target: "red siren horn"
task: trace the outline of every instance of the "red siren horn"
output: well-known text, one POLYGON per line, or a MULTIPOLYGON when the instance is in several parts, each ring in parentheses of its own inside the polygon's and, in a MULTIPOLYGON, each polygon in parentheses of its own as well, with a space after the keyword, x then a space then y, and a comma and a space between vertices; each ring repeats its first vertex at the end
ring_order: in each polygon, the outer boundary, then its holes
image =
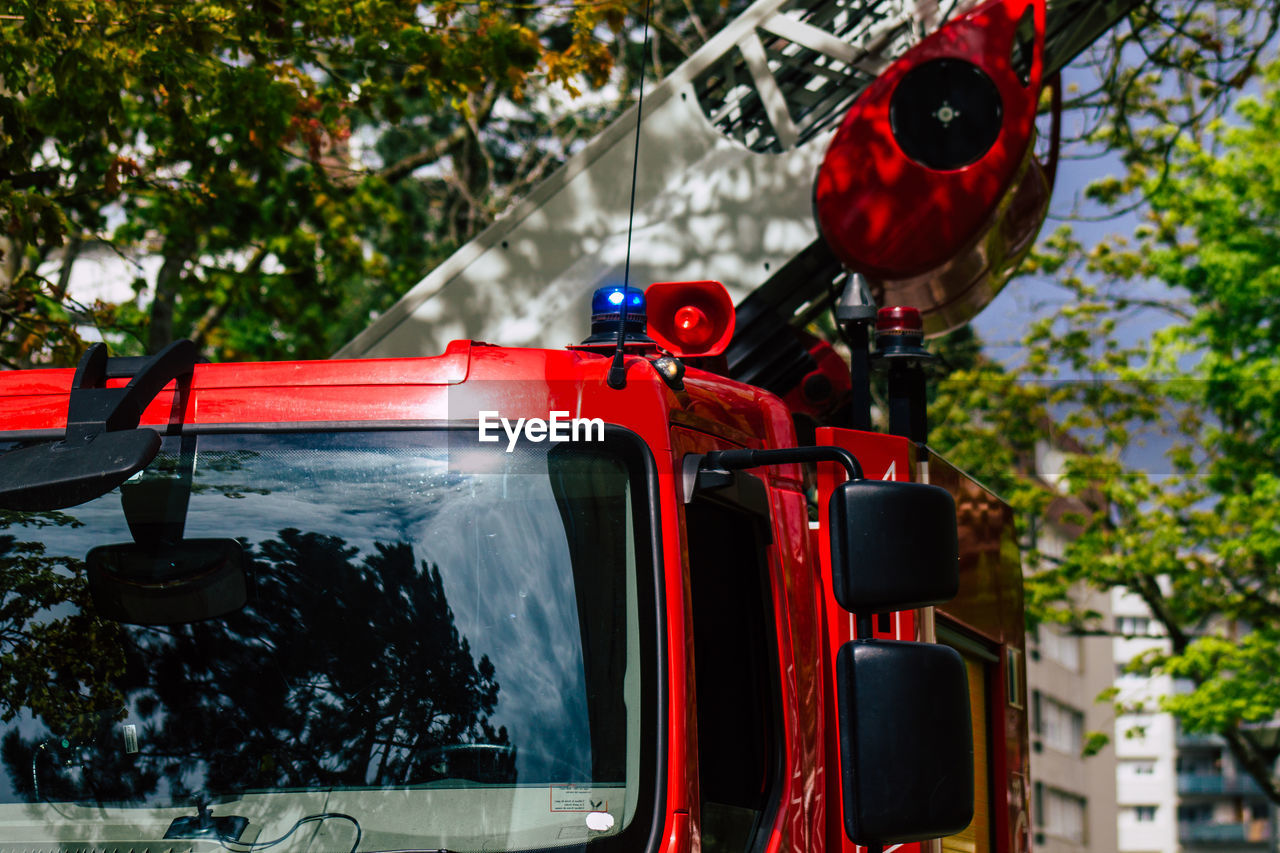
POLYGON ((948 22, 901 56, 856 99, 831 142, 815 183, 815 214, 824 240, 845 266, 866 276, 880 304, 915 305, 922 310, 925 334, 937 334, 965 323, 992 300, 1030 249, 1047 212, 1051 181, 1035 157, 1036 116, 1044 77, 1045 0, 987 0, 948 22))
POLYGON ((735 312, 731 297, 723 285, 718 281, 656 282, 645 291, 648 308, 648 335, 661 346, 677 357, 705 357, 721 355, 732 339, 735 323, 735 312))

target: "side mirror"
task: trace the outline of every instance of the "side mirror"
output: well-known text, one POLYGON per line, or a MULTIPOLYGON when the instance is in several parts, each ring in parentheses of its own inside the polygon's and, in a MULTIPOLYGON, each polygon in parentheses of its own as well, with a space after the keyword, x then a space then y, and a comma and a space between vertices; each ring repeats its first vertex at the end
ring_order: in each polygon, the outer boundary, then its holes
POLYGON ((945 602, 957 595, 959 584, 956 508, 952 495, 939 487, 910 482, 853 480, 836 487, 829 501, 833 593, 840 606, 854 613, 872 613, 915 608, 945 602))
POLYGON ((154 430, 142 428, 99 433, 77 441, 58 441, 10 451, 0 458, 0 508, 26 512, 46 511, 76 506, 108 493, 148 465, 156 457, 161 445, 161 438, 154 430))
POLYGON ((837 657, 837 689, 844 823, 849 839, 863 846, 899 844, 950 835, 962 831, 972 821, 974 792, 973 747, 967 678, 962 657, 952 648, 940 645, 876 640, 854 640, 843 645, 837 657))
MULTIPOLYGON (((870 847, 919 841, 958 833, 972 821, 974 790, 973 746, 967 675, 962 657, 949 647, 932 644, 858 638, 845 644, 837 656, 836 692, 845 831, 853 842, 870 847)), ((686 495, 692 494, 705 476, 708 482, 726 480, 729 471, 762 465, 825 461, 841 462, 852 479, 838 486, 829 497, 829 528, 835 598, 841 607, 857 615, 860 633, 864 615, 942 603, 956 596, 959 583, 956 507, 948 491, 932 486, 905 482, 863 480, 861 465, 848 450, 831 445, 800 448, 715 451, 685 466, 686 495)))
POLYGON ((139 428, 141 414, 169 382, 192 377, 197 356, 195 345, 189 340, 179 340, 149 358, 110 359, 105 344, 90 345, 77 367, 68 400, 67 423, 63 440, 0 453, 0 508, 30 513, 74 507, 106 494, 152 463, 162 444, 154 429, 139 428), (124 388, 107 388, 108 379, 130 377, 124 388))
POLYGON ((247 601, 244 549, 235 539, 191 539, 150 546, 128 543, 97 546, 89 551, 86 558, 89 587, 98 614, 104 618, 128 624, 147 625, 168 625, 199 621, 226 615, 239 610, 247 601))

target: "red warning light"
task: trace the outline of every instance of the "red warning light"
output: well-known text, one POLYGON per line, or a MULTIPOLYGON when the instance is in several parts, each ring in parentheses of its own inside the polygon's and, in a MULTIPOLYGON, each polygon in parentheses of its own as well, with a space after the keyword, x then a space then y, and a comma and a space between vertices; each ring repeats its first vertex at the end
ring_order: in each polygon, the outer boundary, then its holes
POLYGON ((923 320, 921 312, 916 308, 904 306, 892 306, 879 309, 877 314, 876 331, 877 335, 923 335, 923 320))
POLYGON ((923 348, 924 325, 921 311, 914 307, 898 306, 880 308, 877 314, 876 331, 876 351, 878 356, 896 358, 906 357, 911 359, 928 358, 928 352, 923 348))
POLYGON ((731 297, 721 283, 713 281, 655 283, 648 288, 645 294, 648 305, 648 333, 653 340, 677 357, 703 357, 720 355, 727 347, 734 331, 735 315, 731 297))
POLYGON ((683 344, 692 348, 699 348, 706 344, 712 337, 714 330, 710 321, 705 312, 696 306, 686 305, 678 309, 675 315, 674 332, 683 344))

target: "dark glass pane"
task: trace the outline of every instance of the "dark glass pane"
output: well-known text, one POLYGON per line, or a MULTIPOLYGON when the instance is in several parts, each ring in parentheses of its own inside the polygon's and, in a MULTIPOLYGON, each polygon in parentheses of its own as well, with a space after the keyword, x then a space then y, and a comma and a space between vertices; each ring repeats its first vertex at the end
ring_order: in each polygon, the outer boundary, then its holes
POLYGON ((441 432, 217 435, 166 441, 161 457, 123 489, 65 512, 0 517, 0 810, 33 817, 31 840, 81 838, 60 825, 65 809, 16 811, 18 804, 75 803, 107 808, 107 825, 162 827, 210 803, 214 815, 243 815, 259 843, 279 837, 303 816, 340 812, 357 818, 319 820, 337 849, 349 849, 358 823, 365 850, 408 845, 465 849, 546 847, 616 835, 635 814, 640 786, 641 646, 637 589, 636 478, 624 457, 604 445, 527 445, 510 454, 441 432), (116 607, 156 624, 123 624, 116 607))

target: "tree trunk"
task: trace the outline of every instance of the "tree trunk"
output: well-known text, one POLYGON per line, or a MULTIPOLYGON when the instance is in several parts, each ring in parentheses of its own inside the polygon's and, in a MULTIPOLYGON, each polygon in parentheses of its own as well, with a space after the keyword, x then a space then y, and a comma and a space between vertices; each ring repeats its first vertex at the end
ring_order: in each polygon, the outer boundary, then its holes
POLYGON ((185 235, 180 237, 171 236, 166 239, 163 255, 163 263, 157 275, 154 298, 151 306, 147 348, 148 353, 155 354, 174 340, 174 308, 185 265, 194 256, 196 243, 193 236, 185 235))
POLYGON ((58 281, 53 295, 56 300, 60 302, 66 297, 69 286, 72 269, 83 247, 83 238, 77 233, 70 237, 62 254, 58 281))
POLYGON ((22 262, 23 252, 21 244, 5 236, 0 235, 0 298, 7 303, 12 293, 14 285, 22 270, 22 262))

